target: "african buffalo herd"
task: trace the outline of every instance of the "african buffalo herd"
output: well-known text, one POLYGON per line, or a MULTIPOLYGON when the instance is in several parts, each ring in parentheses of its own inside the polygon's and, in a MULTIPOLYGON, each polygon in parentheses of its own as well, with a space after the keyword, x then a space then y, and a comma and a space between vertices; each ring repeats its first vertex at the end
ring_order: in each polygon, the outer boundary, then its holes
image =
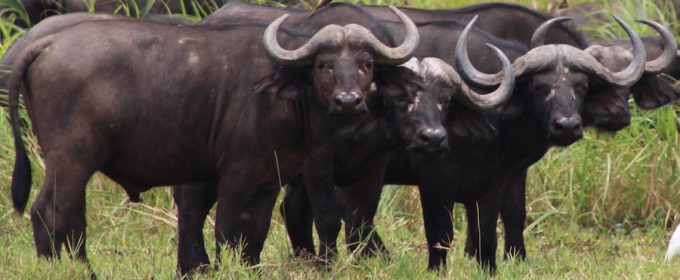
MULTIPOLYGON (((566 147, 582 138, 584 127, 617 132, 630 124, 629 97, 642 109, 655 109, 679 99, 680 94, 667 77, 680 78, 680 54, 674 37, 666 26, 650 20, 638 20, 659 35, 640 38, 627 23, 615 16, 606 19, 619 25, 628 36, 603 42, 589 40, 568 17, 553 17, 515 4, 493 3, 440 11, 333 3, 314 11, 259 6, 233 1, 196 23, 170 18, 133 19, 111 14, 74 13, 50 17, 27 30, 6 52, 0 67, 9 70, 0 77, 0 87, 8 89, 9 110, 16 154, 11 190, 15 210, 23 212, 28 202, 32 181, 31 168, 21 131, 25 125, 19 113, 21 95, 45 163, 45 179, 30 212, 38 257, 59 258, 61 247, 87 264, 86 244, 85 197, 87 181, 98 170, 123 187, 131 201, 140 201, 140 194, 152 187, 172 185, 178 210, 178 275, 186 275, 211 264, 204 245, 203 227, 210 209, 216 204, 215 236, 217 244, 235 248, 243 241, 241 256, 246 265, 259 264, 275 202, 282 186, 287 190, 281 208, 295 256, 312 257, 321 265, 331 263, 337 254, 337 239, 344 220, 347 246, 361 255, 390 254, 373 222, 383 185, 416 185, 420 193, 429 258, 428 269, 436 270, 446 265, 446 256, 453 239, 452 209, 455 202, 466 206, 468 238, 464 251, 492 274, 496 270, 497 222, 499 215, 505 228, 505 256, 527 257, 523 234, 526 217, 525 192, 528 168, 542 158, 552 146, 566 147), (312 225, 318 232, 319 246, 316 250, 312 225)), ((217 245, 216 264, 222 253, 217 245)))

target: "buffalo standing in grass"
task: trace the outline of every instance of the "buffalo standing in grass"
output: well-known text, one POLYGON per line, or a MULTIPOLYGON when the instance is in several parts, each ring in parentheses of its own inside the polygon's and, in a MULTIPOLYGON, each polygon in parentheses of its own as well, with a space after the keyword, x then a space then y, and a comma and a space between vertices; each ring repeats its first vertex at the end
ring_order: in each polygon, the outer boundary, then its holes
MULTIPOLYGON (((618 129, 628 123, 619 119, 628 116, 627 103, 616 95, 612 89, 633 86, 642 75, 645 56, 641 41, 626 27, 637 47, 632 57, 626 50, 618 50, 618 61, 603 61, 606 65, 601 64, 593 55, 600 56, 600 47, 583 51, 567 45, 539 46, 547 28, 557 21, 552 21, 541 29, 534 41, 535 48, 520 57, 513 56, 516 50, 510 42, 501 48, 513 58, 518 82, 511 100, 495 112, 483 115, 481 120, 466 120, 478 122, 480 131, 489 131, 493 136, 485 141, 468 133, 461 134, 460 126, 455 122, 448 124, 451 152, 441 161, 426 160, 409 153, 399 153, 390 161, 384 183, 418 185, 420 189, 430 256, 429 268, 436 268, 445 263, 446 250, 453 234, 450 216, 454 200, 464 203, 467 209, 470 232, 466 252, 476 256, 483 265, 495 270, 496 222, 500 210, 506 226, 506 253, 525 255, 522 233, 524 217, 524 185, 527 168, 541 158, 551 145, 566 146, 579 139, 582 132, 583 118, 587 117, 590 123, 618 129), (617 73, 612 71, 622 62, 625 69, 617 73), (480 210, 479 227, 475 223, 480 210), (464 134, 468 137, 452 137, 464 134)), ((352 190, 339 190, 344 204, 357 199, 369 204, 358 207, 345 207, 344 212, 364 217, 364 222, 370 229, 373 213, 361 209, 376 209, 378 195, 371 204, 367 202, 366 193, 380 193, 375 191, 365 191, 359 196, 352 190)), ((668 64, 676 47, 668 31, 657 24, 649 23, 663 34, 666 46, 664 55, 658 60, 647 63, 648 72, 654 73, 668 64)), ((305 229, 289 229, 294 248, 301 250, 313 250, 310 226, 305 229)), ((302 225, 312 217, 300 208, 297 216, 286 215, 287 224, 302 225)), ((304 201, 304 188, 291 189, 301 194, 288 193, 286 198, 292 201, 304 201)), ((430 30, 421 26, 421 33, 440 38, 449 38, 440 31, 430 30)), ((317 221, 317 228, 334 227, 330 217, 317 221)), ((467 58, 466 48, 464 43, 457 51, 456 58, 467 58)), ((464 60, 458 60, 459 69, 469 69, 471 64, 464 60)), ((471 77, 478 81, 488 79, 488 74, 479 73, 471 77)), ((372 243, 381 243, 376 234, 366 237, 372 243)), ((479 33, 473 33, 477 38, 473 42, 485 41, 479 33)), ((485 71, 495 71, 494 66, 487 63, 485 71)), ((318 197, 310 197, 312 204, 317 203, 318 197)), ((473 60, 481 58, 476 51, 473 60)), ((479 51, 479 44, 471 48, 479 51)), ((366 233, 370 231, 354 229, 366 233)), ((462 73, 475 72, 463 70, 462 73)), ((420 46, 430 45, 426 42, 420 46)))
POLYGON ((293 51, 284 50, 276 39, 278 26, 286 17, 279 18, 265 30, 260 26, 237 25, 211 28, 175 27, 155 23, 132 21, 86 22, 36 41, 24 49, 15 63, 10 78, 10 114, 15 141, 16 156, 12 187, 13 204, 18 211, 23 211, 27 202, 31 183, 30 165, 20 133, 18 114, 19 92, 23 87, 26 106, 46 162, 46 177, 38 197, 31 210, 31 215, 38 256, 58 257, 62 244, 76 257, 87 262, 85 247, 85 185, 94 171, 100 171, 130 190, 140 192, 151 186, 216 180, 218 202, 216 232, 217 243, 235 246, 242 238, 246 245, 242 256, 247 263, 257 263, 268 229, 273 204, 279 190, 278 179, 289 181, 301 171, 304 157, 335 134, 351 128, 366 112, 366 103, 374 78, 383 75, 382 68, 406 62, 418 43, 417 28, 404 14, 393 8, 409 32, 407 38, 399 47, 386 47, 366 29, 356 25, 324 27, 310 39, 292 31, 282 34, 288 46, 307 42, 293 51), (323 67, 333 63, 335 68, 323 67))

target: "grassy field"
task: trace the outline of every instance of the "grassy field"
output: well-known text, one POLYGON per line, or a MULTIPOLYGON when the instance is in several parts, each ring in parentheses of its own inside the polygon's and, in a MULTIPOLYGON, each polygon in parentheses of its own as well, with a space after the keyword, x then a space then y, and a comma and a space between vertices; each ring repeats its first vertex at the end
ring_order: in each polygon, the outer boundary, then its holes
MULTIPOLYGON (((680 136, 678 132, 680 108, 677 104, 651 112, 635 111, 631 126, 615 135, 587 131, 584 139, 566 149, 554 149, 530 170, 527 196, 529 219, 525 232, 529 257, 525 262, 513 260, 500 262, 497 279, 680 279, 680 257, 669 263, 663 263, 663 256, 672 228, 680 222, 680 136)), ((357 259, 343 249, 339 259, 330 270, 322 270, 293 257, 281 217, 276 210, 262 256, 262 264, 254 268, 243 267, 235 258, 225 258, 220 270, 197 276, 201 279, 308 279, 346 278, 379 279, 434 279, 438 278, 487 279, 487 275, 478 269, 475 261, 464 257, 465 224, 462 207, 457 207, 453 218, 456 234, 447 269, 438 273, 426 272, 427 253, 418 194, 414 187, 385 187, 376 221, 378 229, 391 251, 391 259, 357 259)), ((101 279, 171 279, 175 276, 176 246, 176 219, 169 188, 156 188, 143 194, 144 204, 128 204, 123 189, 98 174, 90 182, 87 195, 88 253, 94 270, 101 279)), ((83 264, 66 258, 58 262, 50 262, 36 258, 30 223, 27 215, 20 216, 13 212, 9 189, 14 156, 12 133, 3 112, 0 121, 0 249, 0 279, 86 279, 89 273, 83 264)), ((675 16, 672 10, 636 0, 628 0, 619 6, 668 21, 675 16)), ((438 8, 454 7, 480 2, 476 0, 415 0, 395 2, 417 7, 438 8)), ((44 170, 34 142, 29 140, 33 155, 34 183, 30 204, 43 178, 44 170)), ((3 37, 2 53, 20 31, 11 27, 11 19, 0 22, 0 31, 3 37)), ((204 229, 210 254, 214 253, 212 218, 204 229)), ((540 8, 547 8, 548 0, 525 0, 518 2, 540 8)), ((601 27, 598 31, 605 35, 620 31, 601 27)), ((680 27, 675 20, 672 27, 680 36, 680 27)), ((374 4, 394 3, 380 0, 370 2, 374 4)), ((623 13, 630 20, 634 13, 623 13)), ((504 234, 499 224, 499 238, 504 234)))

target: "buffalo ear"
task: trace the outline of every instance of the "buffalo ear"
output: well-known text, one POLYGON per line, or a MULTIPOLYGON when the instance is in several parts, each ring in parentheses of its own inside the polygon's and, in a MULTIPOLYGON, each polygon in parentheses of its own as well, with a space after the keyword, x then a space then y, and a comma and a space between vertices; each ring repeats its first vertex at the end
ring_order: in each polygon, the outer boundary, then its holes
POLYGON ((280 99, 289 100, 297 99, 301 92, 305 90, 305 86, 307 83, 306 75, 285 70, 283 71, 278 71, 270 75, 255 83, 255 92, 259 94, 273 95, 280 99))
POLYGON ((630 109, 627 102, 628 93, 626 89, 616 90, 609 87, 597 87, 588 91, 584 99, 584 107, 583 118, 585 126, 593 126, 601 130, 614 132, 622 129, 629 125, 631 117, 630 113, 630 109))
POLYGON ((644 75, 631 89, 636 104, 642 109, 649 110, 658 108, 680 98, 680 93, 666 80, 657 75, 644 75))

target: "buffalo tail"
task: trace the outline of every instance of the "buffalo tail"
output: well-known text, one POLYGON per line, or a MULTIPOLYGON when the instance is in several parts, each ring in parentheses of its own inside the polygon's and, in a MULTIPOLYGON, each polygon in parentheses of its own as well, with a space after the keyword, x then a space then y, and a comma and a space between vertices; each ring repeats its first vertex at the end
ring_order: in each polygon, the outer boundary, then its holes
POLYGON ((46 48, 50 45, 52 36, 48 36, 30 45, 22 51, 17 61, 13 65, 9 80, 9 108, 10 118, 15 144, 15 161, 11 189, 12 198, 14 209, 20 213, 24 211, 29 197, 32 180, 30 161, 25 148, 20 129, 19 104, 19 97, 26 71, 32 63, 40 54, 46 48))

